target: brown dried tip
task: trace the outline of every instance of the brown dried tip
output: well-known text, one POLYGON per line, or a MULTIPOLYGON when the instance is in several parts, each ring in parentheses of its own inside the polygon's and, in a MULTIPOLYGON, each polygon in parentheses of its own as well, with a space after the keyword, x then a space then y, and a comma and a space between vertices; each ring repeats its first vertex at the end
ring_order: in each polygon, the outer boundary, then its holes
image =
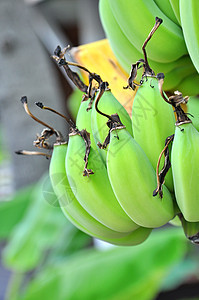
POLYGON ((15 151, 15 154, 19 155, 23 155, 23 150, 17 150, 19 151, 15 151))
POLYGON ((61 53, 61 47, 58 45, 56 49, 54 51, 54 55, 58 56, 59 57, 61 53))
POLYGON ((156 16, 155 20, 157 23, 162 24, 163 22, 163 20, 161 18, 157 17, 156 16))
POLYGON ((22 104, 27 103, 27 96, 22 96, 20 100, 22 103, 22 104))
POLYGON ((36 105, 42 109, 43 109, 44 105, 40 102, 35 102, 36 105))
POLYGON ((88 176, 94 174, 95 173, 91 170, 93 169, 84 169, 83 173, 83 177, 84 176, 90 177, 88 176))

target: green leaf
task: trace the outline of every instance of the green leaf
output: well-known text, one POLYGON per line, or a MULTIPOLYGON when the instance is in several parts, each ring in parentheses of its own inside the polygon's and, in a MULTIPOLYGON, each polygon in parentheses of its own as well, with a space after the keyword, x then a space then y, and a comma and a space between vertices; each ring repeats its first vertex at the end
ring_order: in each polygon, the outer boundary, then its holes
POLYGON ((30 195, 33 190, 33 185, 32 185, 18 191, 16 194, 14 194, 12 198, 5 201, 1 201, 0 204, 0 239, 4 239, 9 238, 10 235, 16 224, 18 224, 23 217, 30 204, 30 195))
POLYGON ((69 223, 63 214, 59 206, 55 195, 52 189, 49 178, 50 177, 46 176, 41 179, 32 192, 30 201, 31 203, 22 221, 16 226, 8 243, 3 252, 3 261, 6 266, 20 272, 25 272, 34 268, 41 262, 45 255, 45 251, 54 246, 61 236, 64 229, 69 223))
POLYGON ((46 267, 41 273, 36 276, 30 284, 24 296, 19 299, 28 300, 52 299, 63 300, 76 300, 83 299, 90 300, 97 299, 109 300, 134 299, 145 300, 154 299, 160 288, 163 280, 173 266, 183 259, 186 249, 187 242, 181 229, 174 228, 168 229, 160 229, 153 232, 146 242, 138 246, 130 247, 115 247, 105 251, 100 251, 95 249, 79 252, 69 260, 46 267))

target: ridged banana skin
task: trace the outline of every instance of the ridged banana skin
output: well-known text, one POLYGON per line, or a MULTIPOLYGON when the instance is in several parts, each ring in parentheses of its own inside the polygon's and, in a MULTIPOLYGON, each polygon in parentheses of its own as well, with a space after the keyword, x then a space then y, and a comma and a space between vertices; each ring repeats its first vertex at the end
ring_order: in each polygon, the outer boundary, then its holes
POLYGON ((199 131, 199 97, 193 96, 191 97, 190 97, 188 102, 187 105, 187 113, 189 113, 189 117, 192 121, 192 123, 197 130, 199 131))
MULTIPOLYGON (((116 113, 119 115, 120 119, 127 129, 130 134, 133 135, 132 128, 132 122, 130 117, 126 110, 113 95, 111 91, 105 91, 98 104, 98 108, 104 113, 111 115, 116 113)), ((97 145, 98 142, 103 143, 108 133, 109 129, 106 124, 108 120, 107 118, 101 115, 96 111, 95 106, 96 105, 93 105, 91 117, 91 120, 92 134, 97 145)), ((106 163, 106 157, 107 151, 108 150, 104 149, 100 151, 100 156, 101 154, 103 159, 106 163)))
POLYGON ((174 13, 177 19, 179 24, 181 25, 180 14, 179 0, 169 0, 172 7, 174 13))
POLYGON ((62 144, 60 145, 55 145, 53 151, 52 157, 51 159, 49 173, 54 192, 59 200, 60 206, 65 216, 78 228, 88 234, 99 239, 109 239, 114 240, 129 235, 129 233, 123 233, 114 231, 107 227, 103 225, 91 216, 79 203, 75 197, 74 192, 70 186, 66 175, 65 166, 65 160, 67 149, 67 144, 62 144))
POLYGON ((155 17, 163 18, 163 22, 154 35, 147 47, 148 58, 152 59, 155 61, 162 62, 166 63, 174 61, 187 53, 187 51, 182 32, 181 28, 164 15, 155 3, 151 0, 109 0, 110 5, 114 15, 117 20, 122 30, 131 43, 139 50, 142 49, 142 46, 150 31, 154 25, 155 17))
MULTIPOLYGON (((134 99, 132 110, 132 118, 133 134, 136 141, 141 147, 144 151, 149 159, 154 169, 156 170, 158 160, 159 156, 165 145, 165 139, 170 135, 174 134, 175 130, 175 118, 173 110, 171 106, 164 101, 159 91, 158 84, 158 80, 155 78, 151 78, 147 77, 149 78, 145 78, 143 84, 139 88, 134 99)), ((170 169, 165 179, 166 186, 168 187, 170 191, 173 191, 173 184, 172 173, 170 169)), ((161 162, 160 169, 163 165, 163 159, 161 162)))
POLYGON ((107 168, 109 177, 112 187, 119 202, 128 215, 132 218, 132 220, 141 226, 151 228, 159 227, 170 221, 174 216, 174 210, 172 198, 169 192, 165 186, 163 188, 163 199, 161 199, 157 196, 153 198, 153 192, 157 186, 155 172, 149 160, 143 150, 127 131, 126 129, 118 129, 116 133, 114 129, 111 133, 111 139, 107 156, 107 168), (118 135, 119 139, 115 137, 118 135))
POLYGON ((85 144, 81 136, 77 135, 70 136, 69 141, 65 164, 66 164, 66 171, 71 188, 75 184, 76 191, 75 195, 80 204, 87 212, 101 223, 115 231, 124 232, 129 232, 138 228, 138 225, 130 219, 119 204, 111 187, 106 169, 98 153, 91 148, 89 158, 88 169, 92 169, 95 173, 88 177, 83 175, 84 165, 85 144))
POLYGON ((179 0, 180 4, 180 15, 182 28, 187 48, 192 61, 197 71, 199 72, 199 29, 198 31, 199 25, 199 4, 198 0, 179 0))
POLYGON ((169 0, 154 0, 154 1, 161 11, 171 20, 177 25, 179 26, 180 25, 177 19, 170 2, 169 0))
MULTIPOLYGON (((108 1, 106 0, 100 0, 99 4, 99 8, 100 18, 106 35, 109 41, 111 47, 120 64, 125 71, 129 73, 131 68, 131 64, 136 62, 138 60, 143 57, 143 54, 140 47, 139 51, 133 46, 124 34, 116 20, 113 14, 108 1)), ((192 63, 188 55, 186 55, 173 62, 169 63, 159 63, 149 59, 149 63, 151 68, 156 72, 154 73, 163 72, 169 80, 170 79, 170 75, 167 76, 166 74, 171 71, 171 72, 177 68, 183 65, 193 64, 192 63)), ((171 77, 170 83, 171 89, 177 85, 178 78, 171 77)), ((138 71, 138 75, 139 75, 137 79, 139 80, 142 74, 138 71)))
POLYGON ((199 222, 199 210, 198 208, 199 192, 199 134, 191 122, 180 126, 176 128, 173 145, 172 146, 171 160, 175 191, 176 199, 178 205, 185 219, 190 222, 199 222))

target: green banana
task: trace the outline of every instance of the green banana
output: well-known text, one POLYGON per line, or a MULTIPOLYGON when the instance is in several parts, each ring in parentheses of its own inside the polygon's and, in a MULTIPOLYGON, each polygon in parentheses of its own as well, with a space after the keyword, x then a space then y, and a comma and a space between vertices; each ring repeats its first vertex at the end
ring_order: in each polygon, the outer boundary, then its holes
POLYGON ((132 220, 141 226, 152 228, 159 227, 165 224, 174 217, 174 209, 172 199, 170 193, 164 185, 164 197, 162 200, 157 197, 153 197, 153 191, 156 185, 156 177, 155 172, 148 158, 142 149, 124 127, 119 124, 118 126, 114 126, 110 134, 110 143, 108 148, 107 161, 107 168, 110 181, 115 194, 119 202, 128 215, 132 218, 132 220))
MULTIPOLYGON (((188 55, 184 57, 184 65, 178 66, 174 69, 169 72, 165 75, 164 89, 168 91, 173 91, 177 89, 178 89, 178 85, 188 76, 196 74, 196 71, 188 55)), ((191 89, 190 87, 190 91, 191 93, 191 89)))
MULTIPOLYGON (((100 18, 107 37, 110 43, 112 49, 119 62, 126 72, 129 72, 130 67, 132 63, 137 61, 141 58, 142 54, 141 49, 137 50, 130 42, 124 34, 116 20, 111 9, 108 0, 100 0, 99 4, 99 8, 100 18)), ((170 77, 170 73, 171 71, 171 76, 170 85, 172 88, 177 85, 175 81, 179 79, 172 76, 172 71, 181 66, 184 65, 188 66, 188 64, 193 65, 188 55, 186 55, 173 62, 169 63, 158 63, 150 59, 149 58, 149 63, 153 70, 157 73, 161 71, 165 74, 169 73, 167 77, 169 81, 170 77)))
POLYGON ((112 244, 121 245, 135 245, 140 243, 146 239, 150 233, 152 229, 144 228, 138 228, 134 231, 130 233, 123 233, 114 231, 107 227, 103 225, 91 216, 79 203, 75 197, 74 192, 70 186, 66 175, 65 168, 65 158, 67 150, 67 144, 55 144, 54 147, 49 169, 50 177, 53 188, 56 195, 59 200, 60 206, 63 212, 68 219, 78 228, 89 235, 99 239, 103 240, 112 244))
MULTIPOLYGON (((157 77, 144 77, 142 85, 139 87, 134 99, 132 110, 132 119, 133 133, 135 140, 142 148, 146 154, 150 161, 154 169, 156 169, 157 164, 159 156, 165 145, 165 140, 168 136, 172 135, 175 131, 175 118, 174 113, 172 107, 163 100, 159 90, 159 81, 157 77)), ((166 184, 170 191, 173 191, 173 186, 172 173, 170 169, 166 178, 166 184)), ((158 75, 161 77, 161 73, 158 75)))
POLYGON ((180 13, 179 0, 169 0, 172 7, 172 8, 177 20, 178 20, 178 22, 181 26, 180 13))
MULTIPOLYGON (((83 176, 83 169, 85 172, 84 158, 86 147, 83 138, 79 134, 70 135, 66 159, 66 171, 71 188, 75 181, 76 191, 75 196, 84 209, 96 219, 103 224, 113 230, 123 232, 129 232, 134 230, 139 227, 128 217, 119 204, 114 194, 109 181, 106 168, 104 164, 96 151, 91 146, 87 167, 93 168, 94 174, 87 176, 83 176)), ((87 173, 92 173, 91 169, 86 169, 87 173)))
POLYGON ((185 219, 190 222, 198 222, 199 220, 198 200, 199 190, 199 175, 198 171, 199 167, 198 151, 199 147, 199 132, 195 128, 192 123, 176 122, 177 125, 175 131, 174 141, 172 146, 171 159, 172 169, 174 184, 176 199, 178 205, 185 219))
POLYGON ((149 29, 153 27, 154 21, 157 16, 163 20, 163 23, 158 31, 155 35, 148 48, 148 57, 153 60, 158 62, 162 62, 166 63, 174 61, 187 53, 187 51, 184 40, 181 28, 169 19, 167 17, 158 7, 153 0, 142 0, 138 1, 134 0, 128 0, 124 1, 120 0, 109 0, 109 3, 114 15, 117 20, 122 30, 131 43, 139 50, 142 48, 143 41, 145 40, 148 35, 149 29))
POLYGON ((153 229, 147 228, 142 227, 137 229, 131 233, 121 238, 115 239, 104 239, 104 241, 108 242, 115 245, 122 246, 131 246, 140 244, 146 240, 150 234, 152 230, 153 229))
POLYGON ((198 31, 199 25, 199 5, 198 0, 179 0, 180 6, 180 15, 182 28, 187 48, 192 61, 197 71, 199 72, 199 29, 198 31))
POLYGON ((177 25, 180 25, 173 10, 172 6, 169 0, 154 0, 154 1, 161 11, 171 20, 177 25))
POLYGON ((199 97, 195 96, 191 96, 193 97, 190 97, 188 102, 187 105, 187 113, 189 114, 189 118, 191 119, 193 124, 195 128, 199 131, 199 97))
POLYGON ((196 71, 195 74, 190 75, 188 76, 178 84, 178 90, 183 94, 191 96, 194 96, 199 94, 199 75, 196 71))
POLYGON ((77 128, 81 131, 81 130, 86 129, 90 134, 91 145, 94 150, 97 151, 102 152, 102 151, 97 145, 95 141, 94 136, 92 133, 91 122, 91 114, 92 110, 90 109, 88 110, 89 101, 88 100, 86 101, 82 101, 81 103, 77 114, 76 123, 77 128))
MULTIPOLYGON (((98 107, 101 110, 106 114, 111 115, 117 112, 122 122, 125 124, 128 131, 131 135, 133 135, 132 128, 132 124, 131 119, 129 115, 125 109, 113 95, 110 90, 106 90, 103 94, 100 100, 98 107)), ((95 110, 95 105, 93 105, 91 119, 92 131, 96 144, 101 143, 101 145, 104 141, 106 137, 108 132, 108 128, 105 122, 105 118, 95 110)), ((100 149, 100 154, 101 154, 104 161, 106 161, 106 151, 100 149)), ((96 97, 97 98, 98 94, 96 97)))

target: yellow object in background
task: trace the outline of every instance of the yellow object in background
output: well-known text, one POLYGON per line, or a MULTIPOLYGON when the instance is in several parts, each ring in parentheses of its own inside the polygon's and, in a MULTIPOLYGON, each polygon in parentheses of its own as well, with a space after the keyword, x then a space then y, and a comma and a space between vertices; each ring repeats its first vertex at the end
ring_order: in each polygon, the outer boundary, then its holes
MULTIPOLYGON (((113 94, 119 102, 123 105, 130 115, 131 115, 133 101, 136 91, 128 89, 124 89, 127 85, 127 79, 129 75, 122 69, 112 51, 109 44, 108 39, 104 39, 99 41, 79 46, 72 49, 71 53, 75 61, 89 69, 92 72, 99 74, 103 80, 108 82, 111 90, 113 94)), ((88 78, 86 74, 86 77, 84 72, 82 75, 86 81, 88 78)), ((130 73, 131 66, 129 66, 129 71, 130 73)))

